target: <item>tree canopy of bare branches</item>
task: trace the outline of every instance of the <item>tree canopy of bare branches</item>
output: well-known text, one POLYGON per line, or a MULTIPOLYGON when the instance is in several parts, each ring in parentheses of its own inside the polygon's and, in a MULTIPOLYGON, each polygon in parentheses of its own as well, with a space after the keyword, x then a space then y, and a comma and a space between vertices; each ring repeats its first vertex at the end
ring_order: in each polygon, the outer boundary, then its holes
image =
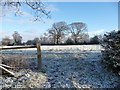
MULTIPOLYGON (((19 0, 1 0, 0 3, 1 8, 2 6, 2 10, 3 11, 7 10, 5 9, 12 10, 15 15, 22 15, 22 11, 21 7, 27 7, 31 9, 34 13, 33 12, 34 20, 35 21, 42 20, 42 17, 45 16, 48 18, 50 18, 50 11, 48 11, 45 4, 40 1, 42 0, 37 0, 29 1, 31 0, 26 0, 23 2, 22 2, 19 0)), ((4 12, 2 12, 0 12, 2 13, 4 12)))
POLYGON ((87 25, 85 23, 81 22, 73 22, 73 23, 69 25, 70 30, 69 30, 72 35, 73 39, 75 44, 77 44, 80 39, 82 38, 82 34, 86 32, 87 32, 87 25))
POLYGON ((20 36, 20 35, 16 30, 13 34, 13 36, 14 44, 19 45, 20 45, 22 40, 22 36, 20 36))
POLYGON ((48 30, 48 31, 51 37, 52 35, 54 42, 54 44, 60 44, 61 40, 64 36, 65 35, 65 31, 67 31, 69 29, 67 24, 65 23, 67 22, 61 22, 63 21, 59 22, 53 24, 51 29, 48 30))
POLYGON ((10 41, 9 37, 5 37, 4 39, 3 37, 1 43, 2 41, 2 45, 9 45, 9 44, 11 40, 10 41))

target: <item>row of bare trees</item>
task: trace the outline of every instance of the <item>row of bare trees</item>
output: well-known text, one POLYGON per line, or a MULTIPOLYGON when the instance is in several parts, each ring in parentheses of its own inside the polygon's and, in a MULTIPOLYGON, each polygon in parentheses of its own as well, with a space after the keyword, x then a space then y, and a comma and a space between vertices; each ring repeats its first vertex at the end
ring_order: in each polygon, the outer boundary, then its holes
MULTIPOLYGON (((44 35, 40 37, 41 43, 44 44, 58 44, 56 45, 65 43, 72 44, 78 44, 82 42, 82 43, 85 42, 89 42, 89 36, 87 32, 87 25, 85 23, 81 22, 74 22, 68 25, 66 24, 68 23, 61 21, 63 22, 57 22, 52 25, 52 27, 47 30, 47 31, 44 35)), ((0 3, 1 9, 2 7, 3 12, 12 11, 16 15, 21 15, 25 12, 28 12, 21 9, 24 7, 28 8, 34 13, 32 13, 34 17, 34 21, 38 21, 42 19, 44 15, 45 16, 49 18, 51 17, 50 12, 50 10, 47 10, 47 6, 42 2, 40 1, 42 0, 35 0, 34 2, 30 2, 29 0, 28 1, 26 0, 25 2, 21 2, 18 0, 16 2, 8 0, 1 0, 0 3), (6 10, 8 11, 5 11, 6 10)), ((2 44, 7 45, 18 45, 22 44, 21 41, 22 43, 22 38, 18 32, 14 32, 13 37, 13 39, 12 40, 7 37, 3 38, 2 43, 2 44)), ((40 38, 35 38, 33 40, 29 40, 25 43, 28 44, 35 44, 35 41, 40 38)), ((96 37, 94 38, 93 38, 92 42, 95 43, 93 42, 99 39, 96 37)))
POLYGON ((62 21, 60 22, 53 23, 52 27, 47 30, 46 33, 45 33, 41 36, 40 37, 36 37, 32 40, 28 40, 27 42, 22 43, 22 36, 16 31, 14 32, 12 36, 14 38, 12 39, 8 38, 10 37, 4 37, 2 40, 2 45, 20 45, 25 44, 30 45, 34 45, 36 44, 36 40, 37 42, 40 38, 41 44, 50 44, 54 45, 67 44, 71 45, 73 44, 77 45, 78 44, 99 44, 100 40, 101 37, 99 36, 94 36, 93 38, 89 38, 89 36, 87 30, 87 25, 85 23, 81 22, 74 22, 70 24, 68 24, 65 22, 62 21))
POLYGON ((12 39, 8 38, 10 37, 4 37, 1 42, 3 46, 4 45, 21 45, 22 43, 22 36, 16 31, 15 31, 12 36, 14 38, 12 39))
POLYGON ((42 43, 48 43, 55 44, 59 45, 57 44, 62 44, 66 42, 68 40, 69 40, 72 42, 70 43, 77 44, 80 42, 87 42, 89 40, 89 36, 87 32, 87 25, 85 23, 81 22, 74 22, 68 25, 67 24, 66 22, 60 21, 62 22, 57 22, 53 24, 51 28, 47 30, 47 33, 44 33, 44 35, 40 37, 42 43))

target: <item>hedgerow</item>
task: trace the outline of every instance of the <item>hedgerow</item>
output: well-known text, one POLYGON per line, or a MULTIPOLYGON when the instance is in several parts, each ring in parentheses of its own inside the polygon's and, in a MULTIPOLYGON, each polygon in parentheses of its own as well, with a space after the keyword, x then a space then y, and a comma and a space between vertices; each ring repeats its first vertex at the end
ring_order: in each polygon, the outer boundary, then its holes
POLYGON ((103 62, 108 69, 118 73, 120 76, 120 30, 116 31, 113 31, 104 35, 103 42, 102 47, 103 45, 104 50, 102 51, 103 57, 103 62))

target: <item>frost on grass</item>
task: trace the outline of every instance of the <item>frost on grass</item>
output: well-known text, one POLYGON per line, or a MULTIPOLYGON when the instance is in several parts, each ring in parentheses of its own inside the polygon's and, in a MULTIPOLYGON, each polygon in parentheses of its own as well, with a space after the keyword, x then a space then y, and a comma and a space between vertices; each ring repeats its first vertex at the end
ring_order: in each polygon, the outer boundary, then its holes
POLYGON ((17 73, 15 74, 19 76, 17 78, 13 77, 1 77, 2 81, 1 85, 0 86, 4 88, 4 87, 11 88, 9 87, 16 88, 35 88, 46 87, 44 86, 47 82, 47 80, 45 74, 39 72, 39 73, 31 71, 32 70, 21 70, 17 73))
MULTIPOLYGON (((23 69, 16 72, 20 76, 18 79, 11 77, 12 78, 6 77, 2 77, 3 82, 1 83, 4 85, 11 85, 8 87, 14 87, 20 84, 22 84, 23 87, 28 87, 47 88, 51 88, 49 87, 56 88, 113 88, 118 86, 120 82, 119 83, 119 78, 114 74, 110 72, 109 72, 102 67, 101 60, 101 51, 100 46, 94 45, 93 46, 89 45, 85 46, 84 45, 82 46, 59 46, 61 47, 55 46, 42 46, 42 70, 44 70, 44 73, 40 73, 36 71, 37 62, 36 58, 36 54, 35 50, 26 50, 26 54, 27 53, 31 55, 29 56, 32 58, 27 59, 27 64, 31 67, 27 69, 23 69)), ((24 51, 21 52, 23 52, 25 53, 24 51)))

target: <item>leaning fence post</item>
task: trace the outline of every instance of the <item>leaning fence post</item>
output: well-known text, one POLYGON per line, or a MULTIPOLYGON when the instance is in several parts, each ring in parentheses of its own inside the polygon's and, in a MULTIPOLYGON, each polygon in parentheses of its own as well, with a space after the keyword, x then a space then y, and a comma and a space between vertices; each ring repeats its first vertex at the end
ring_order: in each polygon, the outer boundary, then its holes
POLYGON ((37 50, 37 60, 38 62, 37 67, 40 72, 42 66, 41 59, 41 51, 40 42, 39 40, 36 44, 37 50))

